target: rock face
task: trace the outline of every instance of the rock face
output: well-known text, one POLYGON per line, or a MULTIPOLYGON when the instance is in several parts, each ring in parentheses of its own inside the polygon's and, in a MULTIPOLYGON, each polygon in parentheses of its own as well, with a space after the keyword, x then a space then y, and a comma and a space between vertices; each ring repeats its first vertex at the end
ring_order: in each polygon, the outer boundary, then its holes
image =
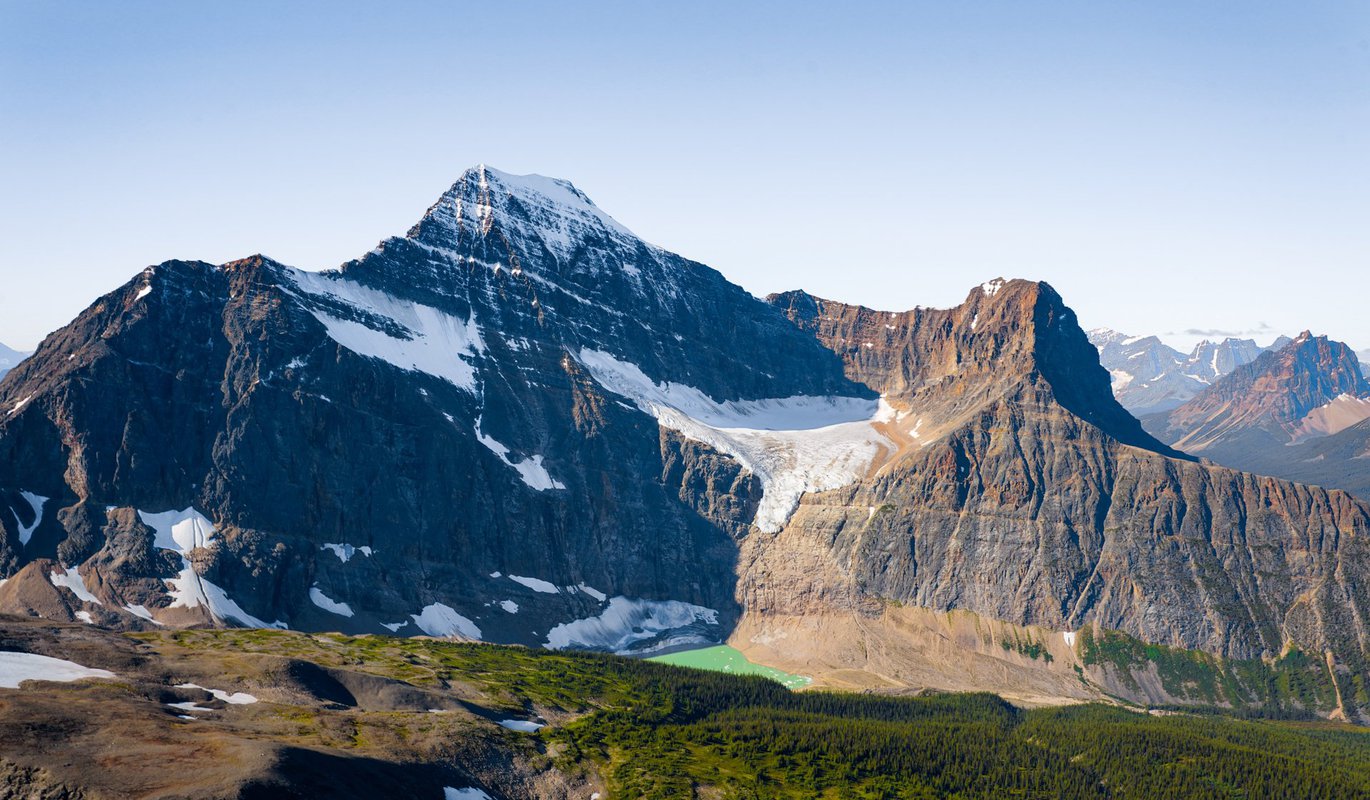
POLYGON ((1333 653, 1339 678, 1362 686, 1365 676, 1369 509, 1344 494, 1187 461, 1154 440, 1112 398, 1105 373, 1070 312, 1048 285, 1017 281, 976 289, 958 309, 889 313, 845 305, 794 292, 770 300, 843 358, 849 377, 884 392, 909 443, 864 480, 838 491, 808 496, 783 532, 771 539, 749 537, 742 546, 742 605, 775 625, 751 619, 752 638, 783 654, 774 634, 808 614, 845 610, 862 616, 868 642, 888 640, 889 603, 941 611, 963 609, 986 618, 1071 632, 1090 622, 1153 642, 1241 659, 1271 658, 1293 647, 1333 653))
MULTIPOLYGON (((709 269, 636 239, 567 182, 477 168, 465 173, 412 230, 331 273, 303 273, 259 256, 221 265, 174 261, 151 267, 85 311, 0 382, 0 577, 0 610, 120 627, 231 625, 438 636, 623 651, 738 634, 784 660, 807 629, 836 651, 824 668, 890 675, 896 685, 929 685, 958 669, 955 653, 973 653, 976 668, 955 687, 988 689, 1044 652, 1075 666, 1073 633, 1082 627, 1238 659, 1271 659, 1295 648, 1325 655, 1348 714, 1367 676, 1368 508, 1345 495, 1206 465, 1156 440, 1114 397, 1097 352, 1062 299, 1045 283, 990 281, 953 309, 884 313, 792 292, 761 302, 709 269), (947 660, 906 670, 921 641, 953 641, 947 660), (994 642, 961 641, 984 622, 994 642)), ((1024 684, 1024 693, 1129 692, 1128 665, 1083 682, 1071 671, 1024 684)))
POLYGON ((1370 419, 1370 382, 1366 381, 1355 353, 1344 344, 1306 332, 1280 350, 1266 352, 1255 361, 1240 368, 1188 402, 1167 413, 1146 418, 1144 422, 1157 436, 1181 449, 1236 468, 1343 489, 1370 498, 1370 470, 1358 459, 1365 454, 1369 441, 1360 423, 1370 419))
POLYGON ((554 626, 608 613, 619 595, 634 611, 582 627, 575 642, 591 646, 644 644, 685 631, 716 632, 738 616, 734 596, 736 546, 762 494, 757 480, 735 461, 660 428, 655 420, 598 385, 580 359, 583 352, 629 362, 662 384, 692 387, 716 402, 833 395, 874 407, 873 393, 846 380, 836 356, 716 272, 640 241, 564 181, 507 175, 482 167, 465 173, 410 232, 331 273, 302 273, 259 256, 219 266, 178 260, 152 267, 87 309, 0 384, 0 576, 18 575, 0 594, 44 596, 48 608, 119 618, 128 626, 203 623, 279 624, 308 629, 469 635, 500 641, 543 643, 554 626), (47 585, 53 568, 81 576, 90 601, 47 585))
MULTIPOLYGON (((1131 336, 1105 328, 1089 330, 1089 339, 1098 349, 1101 363, 1109 370, 1115 395, 1123 406, 1138 416, 1170 410, 1194 397, 1220 378, 1240 366, 1251 362, 1265 350, 1250 339, 1227 338, 1220 342, 1202 341, 1187 355, 1166 345, 1156 336, 1131 336)), ((1277 349, 1290 341, 1282 336, 1268 349, 1277 349)))

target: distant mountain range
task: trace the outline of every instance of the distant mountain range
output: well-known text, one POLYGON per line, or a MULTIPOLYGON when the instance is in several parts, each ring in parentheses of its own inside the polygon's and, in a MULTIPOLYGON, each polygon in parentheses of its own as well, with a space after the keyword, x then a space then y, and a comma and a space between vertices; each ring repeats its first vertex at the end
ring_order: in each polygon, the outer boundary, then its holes
POLYGON ((1240 366, 1192 399, 1169 411, 1143 417, 1143 424, 1162 440, 1186 452, 1197 454, 1231 467, 1352 491, 1370 500, 1370 416, 1370 387, 1356 353, 1347 345, 1305 332, 1282 348, 1264 351, 1252 362, 1240 366))
POLYGON ((303 272, 259 255, 222 264, 172 260, 143 270, 89 306, 0 382, 0 611, 129 630, 235 625, 392 636, 446 636, 542 647, 637 652, 724 639, 756 660, 840 689, 988 689, 1038 702, 1123 697, 1145 703, 1223 705, 1370 720, 1370 506, 1344 493, 1220 467, 1161 442, 1133 416, 1137 408, 1184 404, 1236 375, 1228 406, 1176 418, 1212 429, 1275 376, 1290 371, 1293 401, 1251 405, 1300 426, 1336 391, 1361 396, 1358 366, 1329 345, 1289 362, 1232 339, 1186 355, 1116 334, 1104 344, 1114 384, 1066 301, 1047 283, 998 279, 976 286, 952 309, 876 310, 792 291, 759 300, 711 268, 640 240, 566 180, 506 174, 480 165, 462 174, 409 231, 328 273, 303 272))
POLYGON ((30 354, 29 353, 12 349, 0 342, 0 378, 30 354))
POLYGON ((1137 416, 1170 410, 1192 398, 1239 366, 1250 362, 1267 349, 1281 347, 1290 340, 1282 336, 1267 348, 1250 339, 1227 338, 1220 342, 1202 341, 1187 355, 1165 344, 1156 336, 1132 336, 1106 328, 1097 328, 1089 332, 1090 341, 1099 349, 1101 364, 1110 371, 1113 391, 1120 403, 1137 416))

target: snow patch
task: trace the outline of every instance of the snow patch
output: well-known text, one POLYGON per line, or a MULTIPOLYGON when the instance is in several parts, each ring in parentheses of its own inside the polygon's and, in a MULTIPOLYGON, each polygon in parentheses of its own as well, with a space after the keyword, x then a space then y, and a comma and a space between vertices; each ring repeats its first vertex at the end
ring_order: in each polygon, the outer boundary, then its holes
POLYGON ((544 466, 542 455, 534 455, 516 462, 509 457, 510 448, 481 432, 481 421, 478 417, 473 430, 481 444, 498 456, 501 461, 518 472, 524 483, 534 489, 540 491, 551 489, 566 489, 564 484, 552 478, 544 466))
POLYGON ((354 612, 347 603, 336 601, 326 596, 317 586, 312 586, 309 591, 309 596, 312 603, 316 606, 331 613, 350 618, 354 616, 354 612))
POLYGON ((980 288, 986 297, 992 297, 1005 285, 1006 281, 1002 278, 996 278, 981 285, 980 288))
POLYGON ((443 789, 444 795, 443 800, 493 800, 489 794, 479 788, 471 787, 464 788, 444 787, 443 789))
POLYGON ((77 567, 71 567, 60 573, 55 570, 51 572, 49 577, 51 582, 54 586, 68 588, 79 600, 99 605, 104 604, 88 590, 77 567))
POLYGON ((469 619, 456 612, 453 608, 441 603, 427 605, 419 614, 410 616, 417 626, 430 636, 440 637, 458 635, 477 640, 482 638, 481 630, 469 619))
POLYGON ((19 688, 20 683, 26 680, 36 680, 60 682, 68 682, 86 678, 116 678, 115 674, 106 670, 89 668, 70 661, 36 654, 17 652, 0 651, 0 688, 19 688))
POLYGON ((259 702, 258 698, 245 692, 238 692, 230 693, 224 690, 207 688, 193 683, 176 684, 176 688, 189 689, 195 689, 207 692, 216 698, 226 703, 235 705, 252 704, 259 702))
MULTIPOLYGON (((678 629, 718 624, 718 612, 713 609, 676 600, 661 601, 634 599, 618 596, 610 600, 607 608, 597 616, 559 624, 548 633, 545 646, 551 649, 579 648, 607 650, 620 653, 626 652, 636 643, 657 638, 662 634, 678 629)), ((670 642, 705 641, 704 637, 695 634, 670 642)))
POLYGON ((1062 634, 1065 643, 1067 647, 1073 648, 1076 640, 1076 632, 1072 631, 1067 631, 1062 634))
POLYGON ((195 608, 204 605, 214 618, 221 621, 230 620, 248 627, 286 629, 287 625, 281 621, 269 623, 248 613, 229 597, 224 590, 196 573, 188 561, 183 560, 183 568, 176 578, 168 580, 170 594, 173 600, 169 607, 195 608))
POLYGON ((389 630, 393 633, 398 631, 401 628, 410 624, 411 623, 407 620, 394 623, 381 623, 381 626, 389 630))
POLYGON ((75 612, 75 616, 84 623, 94 625, 95 623, 93 617, 89 611, 82 610, 75 612))
POLYGON ((381 360, 407 371, 423 372, 447 381, 460 388, 474 393, 476 389, 476 370, 471 360, 486 350, 481 331, 474 317, 462 320, 429 306, 401 299, 336 275, 291 270, 289 274, 298 288, 308 299, 304 304, 313 317, 324 325, 329 337, 345 348, 359 355, 381 360))
POLYGON ((558 588, 553 584, 547 581, 535 578, 512 575, 510 574, 509 579, 539 593, 555 594, 559 593, 558 588))
POLYGON ((517 603, 511 600, 502 600, 499 604, 503 610, 511 614, 517 614, 519 610, 519 607, 517 603))
POLYGON ((633 401, 639 409, 655 417, 661 425, 732 456, 762 481, 763 493, 753 524, 765 532, 778 532, 797 507, 802 494, 837 489, 862 477, 881 452, 893 452, 895 446, 872 426, 892 419, 895 411, 883 400, 833 396, 821 397, 799 396, 783 398, 718 402, 694 387, 675 383, 655 383, 636 366, 601 351, 582 349, 578 358, 602 386, 633 401))
POLYGON ((532 721, 513 719, 505 719, 498 722, 499 725, 507 729, 522 732, 533 733, 545 726, 545 724, 532 721))
POLYGON ((139 510, 138 514, 143 523, 154 530, 154 546, 178 553, 182 558, 182 568, 176 578, 166 581, 172 601, 170 607, 194 608, 204 606, 217 621, 232 620, 249 627, 287 629, 287 625, 281 621, 268 623, 246 612, 221 588, 196 573, 187 556, 191 550, 208 546, 214 541, 214 526, 205 516, 191 506, 183 510, 152 513, 139 510))
POLYGON ((31 393, 14 404, 9 412, 8 411, 7 417, 15 414, 18 412, 27 404, 32 400, 33 396, 31 393))
POLYGON ((576 588, 600 602, 604 602, 607 598, 606 594, 582 582, 577 584, 576 588))
POLYGON ((128 604, 122 607, 128 613, 157 625, 161 625, 161 623, 154 619, 150 612, 145 606, 138 604, 128 604))
POLYGON ((369 546, 356 547, 352 545, 344 543, 324 543, 320 549, 332 551, 341 562, 346 563, 356 554, 360 552, 363 556, 370 557, 374 550, 369 546))
POLYGON ((173 550, 184 556, 194 549, 207 547, 213 539, 214 526, 206 517, 191 506, 181 511, 172 510, 158 513, 138 512, 141 521, 155 532, 154 546, 163 549, 173 550))
POLYGON ((34 520, 32 524, 27 526, 20 523, 18 535, 21 545, 27 544, 42 520, 43 507, 49 498, 40 496, 20 489, 20 494, 29 505, 34 513, 34 520))

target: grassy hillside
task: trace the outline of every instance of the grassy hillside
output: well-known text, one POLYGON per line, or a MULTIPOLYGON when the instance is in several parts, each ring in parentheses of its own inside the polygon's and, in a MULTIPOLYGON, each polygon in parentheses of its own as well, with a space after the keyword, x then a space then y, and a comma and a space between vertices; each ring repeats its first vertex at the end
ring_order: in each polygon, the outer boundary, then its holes
POLYGON ((416 640, 306 635, 275 631, 194 631, 140 636, 162 654, 271 654, 398 679, 415 686, 482 697, 492 713, 538 714, 553 723, 535 734, 507 734, 512 747, 534 750, 547 767, 566 774, 598 774, 611 798, 936 798, 1341 798, 1370 797, 1370 730, 1331 723, 1243 720, 1211 715, 1152 714, 1098 705, 1023 711, 990 694, 905 697, 791 691, 765 678, 698 671, 610 656, 416 640))

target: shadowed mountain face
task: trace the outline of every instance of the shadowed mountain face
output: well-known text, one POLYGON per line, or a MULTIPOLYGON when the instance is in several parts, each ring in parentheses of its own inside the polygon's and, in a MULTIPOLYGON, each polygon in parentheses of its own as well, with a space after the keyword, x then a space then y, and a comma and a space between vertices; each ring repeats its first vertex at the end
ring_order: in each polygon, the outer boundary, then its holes
POLYGON ((1363 458, 1370 449, 1365 423, 1370 417, 1370 382, 1366 381, 1355 353, 1344 344, 1306 333, 1283 348, 1268 352, 1219 381, 1208 390, 1171 412, 1146 418, 1144 422, 1158 437, 1178 447, 1231 467, 1352 491, 1363 497, 1370 497, 1370 470, 1363 458))
MULTIPOLYGON (((567 182, 477 168, 465 173, 413 229, 332 273, 303 273, 259 256, 223 265, 173 261, 149 268, 61 329, 0 383, 0 577, 0 609, 123 628, 235 624, 407 635, 426 634, 621 651, 728 637, 793 662, 793 647, 830 647, 801 669, 879 672, 901 685, 944 685, 959 663, 873 665, 851 655, 928 632, 900 626, 890 610, 966 613, 1050 632, 1062 664, 1039 689, 1058 697, 1085 691, 1152 697, 1147 685, 1099 671, 1084 682, 1066 666, 1075 631, 1088 623, 1163 644, 1253 660, 1300 648, 1329 653, 1338 681, 1365 678, 1367 509, 1344 495, 1202 465, 1156 440, 1114 399, 1096 351, 1061 298, 1045 283, 990 281, 954 309, 878 312, 793 292, 760 302, 712 270, 636 239, 567 182), (847 614, 833 636, 802 628, 847 614)), ((1009 667, 997 660, 970 688, 994 688, 1009 667)), ((956 639, 957 655, 981 645, 956 639)))
POLYGON ((235 622, 358 631, 478 635, 491 640, 542 643, 556 625, 608 615, 562 635, 565 643, 617 648, 677 636, 717 636, 737 613, 733 598, 735 548, 762 497, 759 482, 735 462, 669 429, 596 383, 581 356, 606 364, 630 363, 653 381, 688 387, 714 402, 802 396, 843 398, 874 409, 873 393, 846 380, 835 356, 717 273, 633 238, 568 183, 477 168, 464 175, 411 231, 333 273, 305 274, 259 256, 224 265, 174 261, 149 268, 44 341, 37 354, 0 384, 0 574, 20 577, 0 589, 0 602, 10 609, 67 617, 79 610, 106 624, 235 622), (82 602, 49 579, 74 570, 94 600, 82 602))

